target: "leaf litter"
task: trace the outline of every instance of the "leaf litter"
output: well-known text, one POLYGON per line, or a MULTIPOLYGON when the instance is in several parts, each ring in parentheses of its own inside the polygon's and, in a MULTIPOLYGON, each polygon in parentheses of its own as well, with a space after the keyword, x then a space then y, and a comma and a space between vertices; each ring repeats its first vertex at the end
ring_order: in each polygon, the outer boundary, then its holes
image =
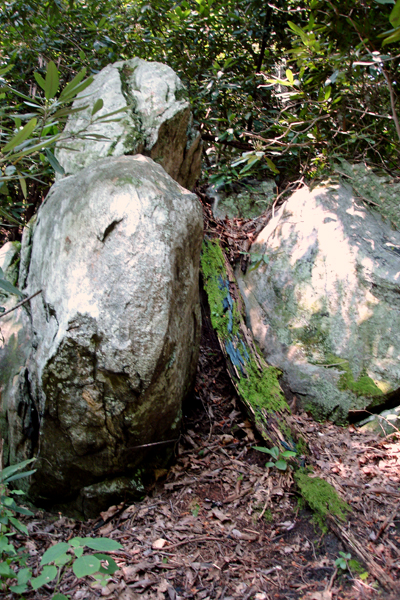
MULTIPOLYGON (((64 575, 59 591, 74 600, 114 599, 123 600, 293 600, 347 600, 370 599, 394 600, 400 598, 400 435, 383 438, 362 431, 351 425, 345 428, 328 423, 317 423, 304 412, 291 415, 301 429, 310 449, 310 456, 298 457, 313 469, 313 473, 333 485, 341 498, 348 503, 352 511, 341 535, 336 536, 331 529, 325 535, 312 521, 312 512, 302 505, 290 469, 284 472, 264 467, 267 457, 253 448, 262 443, 247 417, 226 374, 224 360, 208 322, 204 317, 194 402, 185 409, 184 428, 176 448, 176 461, 168 472, 156 473, 157 480, 140 503, 110 507, 95 520, 83 522, 37 510, 34 520, 26 520, 30 538, 16 533, 16 539, 27 549, 29 566, 37 568, 44 551, 53 544, 78 536, 104 536, 121 542, 123 549, 110 554, 120 567, 104 589, 88 578, 78 580, 71 570, 64 575), (383 587, 344 542, 346 532, 355 536, 368 557, 372 558, 389 578, 391 589, 383 587), (341 552, 352 555, 345 572, 334 564, 341 552)), ((240 229, 240 248, 246 248, 246 235, 252 237, 252 227, 230 222, 231 230, 240 229)), ((27 596, 33 600, 52 598, 52 583, 27 596)), ((238 247, 231 240, 232 256, 237 257, 238 247)), ((0 597, 14 598, 18 596, 0 592, 0 597)))

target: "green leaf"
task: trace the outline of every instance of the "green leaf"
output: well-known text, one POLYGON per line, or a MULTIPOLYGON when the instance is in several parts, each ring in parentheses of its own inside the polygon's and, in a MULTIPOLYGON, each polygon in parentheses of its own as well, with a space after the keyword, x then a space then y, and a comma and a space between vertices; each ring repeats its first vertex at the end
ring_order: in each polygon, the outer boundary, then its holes
POLYGON ((278 469, 284 471, 287 469, 287 464, 285 460, 281 459, 280 459, 276 461, 275 466, 278 469))
POLYGON ((400 26, 400 0, 397 0, 397 1, 389 17, 389 20, 393 27, 396 28, 400 26))
POLYGON ((26 535, 28 535, 28 531, 26 526, 17 519, 14 517, 10 517, 10 521, 15 528, 22 533, 23 533, 26 535))
POLYGON ((266 162, 268 166, 275 174, 279 174, 279 171, 275 164, 267 157, 265 157, 266 162))
POLYGON ((77 546, 79 547, 74 547, 73 550, 76 557, 79 558, 82 556, 84 551, 84 547, 82 546, 77 546))
POLYGON ((60 164, 54 154, 52 153, 50 149, 46 148, 45 151, 46 156, 49 162, 53 168, 55 172, 56 172, 63 175, 65 174, 65 170, 64 169, 60 164))
POLYGON ((46 89, 46 83, 44 78, 38 72, 34 72, 34 77, 39 86, 44 90, 46 89))
POLYGON ((253 449, 255 449, 264 453, 270 454, 273 458, 277 459, 279 455, 279 449, 276 447, 272 447, 274 448, 270 449, 263 447, 253 447, 253 449))
POLYGON ((93 81, 93 76, 91 76, 78 85, 72 88, 69 88, 67 92, 68 85, 64 92, 60 95, 59 100, 65 102, 71 101, 74 97, 89 86, 93 81))
POLYGON ((94 556, 103 562, 107 562, 109 564, 106 566, 101 565, 99 572, 104 574, 113 575, 119 568, 115 561, 109 556, 104 554, 96 553, 94 556))
POLYGON ((295 457, 297 453, 293 451, 285 451, 281 453, 281 457, 287 458, 290 457, 295 457))
POLYGON ((103 108, 103 104, 104 104, 103 100, 100 98, 94 103, 91 114, 93 117, 97 112, 103 108))
POLYGON ((19 173, 18 172, 18 177, 22 192, 25 199, 27 198, 27 187, 25 178, 19 173))
POLYGON ((0 287, 9 293, 17 295, 20 297, 23 297, 23 294, 18 289, 5 279, 0 279, 0 287))
POLYGON ((85 539, 87 538, 75 537, 70 540, 69 539, 69 544, 73 547, 84 547, 85 545, 85 539))
POLYGON ((54 560, 54 564, 59 567, 62 566, 63 566, 71 562, 72 562, 72 556, 68 554, 63 554, 54 560))
POLYGON ((84 52, 82 51, 84 50, 79 50, 79 56, 83 62, 84 61, 86 60, 86 56, 84 52))
POLYGON ((73 567, 73 571, 77 578, 81 578, 99 572, 101 565, 100 560, 94 556, 86 555, 79 558, 74 562, 73 567))
POLYGON ((41 566, 46 565, 52 562, 65 553, 70 548, 70 544, 65 542, 61 542, 52 546, 46 550, 42 557, 40 564, 41 566))
POLYGON ((45 96, 46 100, 50 100, 50 99, 54 98, 57 93, 59 86, 59 77, 57 68, 53 61, 50 61, 47 66, 46 76, 45 83, 45 96))
POLYGON ((396 42, 399 40, 400 40, 400 28, 397 28, 394 33, 393 33, 383 40, 382 46, 384 46, 391 43, 396 42))
POLYGON ((123 546, 118 542, 109 538, 84 538, 85 545, 90 548, 95 550, 104 551, 112 551, 116 550, 123 549, 123 546))
POLYGON ((15 573, 14 572, 11 568, 9 564, 6 562, 0 562, 0 576, 8 577, 12 578, 15 577, 15 573))
POLYGON ((32 575, 31 569, 27 568, 22 568, 24 569, 20 569, 17 575, 17 581, 19 585, 25 584, 28 582, 32 575))
POLYGON ((60 101, 64 99, 64 97, 70 95, 68 94, 73 93, 73 90, 78 86, 85 76, 87 71, 86 67, 83 67, 73 79, 66 86, 62 91, 59 97, 60 101))
POLYGON ((275 467, 275 463, 271 462, 267 462, 265 465, 266 468, 271 468, 275 467))
POLYGON ((0 151, 4 153, 8 152, 17 146, 31 135, 35 128, 37 123, 37 118, 32 118, 24 127, 24 128, 15 135, 0 151))
POLYGON ((290 83, 293 85, 294 81, 294 77, 292 71, 289 69, 287 69, 286 72, 286 76, 290 83))
POLYGON ((32 474, 36 472, 36 469, 20 473, 18 473, 7 478, 6 483, 9 484, 10 482, 18 480, 22 478, 28 477, 32 474))
POLYGON ((35 578, 31 578, 31 584, 33 589, 36 590, 42 586, 48 583, 54 579, 57 575, 58 571, 55 566, 45 566, 41 575, 35 578))
POLYGON ((27 590, 27 585, 25 584, 18 584, 20 585, 15 585, 9 586, 10 591, 17 594, 22 594, 26 592, 27 590))

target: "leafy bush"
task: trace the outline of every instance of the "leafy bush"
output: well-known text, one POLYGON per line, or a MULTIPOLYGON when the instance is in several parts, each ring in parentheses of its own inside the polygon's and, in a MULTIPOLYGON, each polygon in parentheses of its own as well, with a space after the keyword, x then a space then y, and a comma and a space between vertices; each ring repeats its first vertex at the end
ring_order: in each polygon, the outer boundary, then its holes
MULTIPOLYGON (((11 593, 22 594, 37 589, 55 580, 55 591, 59 588, 63 574, 67 568, 71 567, 77 578, 92 576, 96 583, 106 586, 110 577, 117 571, 118 567, 114 560, 104 552, 116 551, 122 548, 121 544, 109 538, 84 538, 76 537, 66 542, 57 543, 45 551, 40 562, 41 572, 37 576, 33 576, 32 569, 27 566, 27 556, 23 548, 18 550, 12 542, 15 530, 27 536, 29 535, 27 527, 14 516, 18 514, 33 516, 32 512, 16 503, 13 496, 19 496, 25 494, 20 490, 9 490, 9 484, 21 478, 27 477, 34 473, 35 469, 28 471, 22 470, 36 459, 30 459, 18 464, 7 467, 0 472, 0 522, 1 526, 0 541, 0 576, 11 593), (98 551, 93 554, 84 554, 85 548, 98 551)), ((53 596, 53 600, 68 600, 68 596, 57 592, 53 596)))

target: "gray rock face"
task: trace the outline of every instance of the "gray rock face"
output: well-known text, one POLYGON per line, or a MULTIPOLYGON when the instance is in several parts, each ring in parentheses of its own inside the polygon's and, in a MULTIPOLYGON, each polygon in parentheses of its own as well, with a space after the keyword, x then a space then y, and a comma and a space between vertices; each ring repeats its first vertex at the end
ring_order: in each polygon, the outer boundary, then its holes
MULTIPOLYGON (((17 405, 36 414, 36 430, 34 420, 30 451, 38 454, 37 473, 32 477, 27 491, 36 502, 52 504, 71 502, 88 517, 126 492, 128 498, 140 490, 140 472, 154 460, 159 467, 173 449, 173 444, 156 447, 157 452, 151 459, 140 445, 176 438, 180 423, 182 401, 189 391, 197 365, 200 323, 198 288, 199 257, 202 238, 202 212, 196 197, 173 181, 158 164, 142 156, 124 156, 101 160, 54 185, 40 210, 30 240, 24 240, 21 280, 25 281, 27 295, 42 289, 42 293, 31 301, 33 348, 22 378, 27 385, 18 387, 17 405)), ((13 442, 15 446, 24 447, 27 430, 17 426, 20 439, 13 442)), ((9 413, 7 417, 11 428, 16 415, 9 413)))
POLYGON ((258 267, 243 277, 237 273, 246 303, 251 327, 269 363, 282 369, 284 387, 306 407, 322 418, 345 419, 349 411, 381 404, 400 388, 400 233, 394 231, 377 213, 373 214, 353 194, 351 188, 343 186, 319 187, 311 191, 305 188, 295 193, 279 210, 252 246, 252 252, 265 255, 258 267))
POLYGON ((66 149, 59 148, 56 154, 59 161, 67 174, 74 174, 101 158, 125 155, 144 154, 160 164, 170 176, 187 189, 192 189, 200 174, 201 162, 201 140, 199 132, 194 129, 186 89, 174 71, 166 65, 155 62, 148 62, 138 58, 134 58, 130 60, 117 62, 106 67, 96 75, 93 82, 73 104, 73 108, 88 106, 86 110, 70 116, 64 132, 70 135, 86 129, 88 139, 76 139, 65 143, 66 149), (92 117, 92 108, 100 97, 104 103, 103 108, 92 117), (102 122, 94 122, 96 118, 125 108, 123 112, 114 115, 102 122), (100 136, 108 138, 95 141, 94 136, 100 136))
MULTIPOLYGON (((20 404, 19 399, 20 395, 26 393, 29 385, 27 378, 26 364, 32 347, 31 343, 32 335, 30 319, 26 306, 22 306, 0 319, 0 431, 4 441, 3 452, 4 461, 14 463, 21 461, 33 451, 31 435, 35 415, 30 404, 20 404), (20 432, 24 432, 22 438, 20 432)), ((3 270, 6 279, 15 286, 18 280, 18 270, 20 258, 20 242, 7 242, 0 250, 0 266, 3 270)), ((10 294, 0 289, 0 305, 7 311, 13 308, 21 300, 16 295, 10 294)))

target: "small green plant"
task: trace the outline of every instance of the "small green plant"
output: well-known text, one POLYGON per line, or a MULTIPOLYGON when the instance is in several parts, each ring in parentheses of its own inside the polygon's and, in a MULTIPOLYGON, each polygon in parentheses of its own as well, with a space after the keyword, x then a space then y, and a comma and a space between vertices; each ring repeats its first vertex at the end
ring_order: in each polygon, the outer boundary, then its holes
POLYGON ((287 461, 284 459, 295 457, 297 453, 293 451, 288 450, 281 452, 278 447, 274 446, 274 447, 270 449, 263 447, 252 447, 261 452, 271 455, 275 462, 269 461, 264 465, 269 468, 274 467, 280 470, 285 471, 287 468, 287 461))
POLYGON ((0 576, 9 591, 18 594, 23 594, 32 590, 36 590, 52 581, 56 580, 53 600, 68 600, 67 596, 57 592, 65 570, 71 566, 76 577, 80 578, 91 576, 104 587, 119 567, 110 556, 102 553, 122 549, 121 544, 108 538, 84 538, 76 537, 66 542, 61 542, 52 546, 44 553, 40 562, 41 573, 34 577, 32 570, 26 566, 26 555, 23 548, 15 548, 11 538, 15 535, 15 530, 28 536, 28 528, 14 516, 18 514, 33 516, 32 512, 25 508, 18 506, 12 496, 25 494, 20 490, 10 490, 8 486, 12 482, 31 475, 36 470, 23 471, 28 464, 32 463, 35 459, 30 459, 15 465, 9 466, 0 472, 0 576), (84 554, 85 547, 98 552, 92 554, 84 554))
POLYGON ((336 559, 334 565, 338 568, 339 568, 344 571, 348 569, 348 562, 351 558, 351 554, 349 553, 345 553, 340 551, 339 554, 340 556, 336 559))
POLYGON ((344 571, 348 570, 352 577, 354 577, 353 573, 357 573, 360 579, 364 580, 368 578, 369 574, 360 564, 357 560, 352 559, 350 553, 339 552, 340 556, 336 559, 334 563, 336 567, 344 571))

